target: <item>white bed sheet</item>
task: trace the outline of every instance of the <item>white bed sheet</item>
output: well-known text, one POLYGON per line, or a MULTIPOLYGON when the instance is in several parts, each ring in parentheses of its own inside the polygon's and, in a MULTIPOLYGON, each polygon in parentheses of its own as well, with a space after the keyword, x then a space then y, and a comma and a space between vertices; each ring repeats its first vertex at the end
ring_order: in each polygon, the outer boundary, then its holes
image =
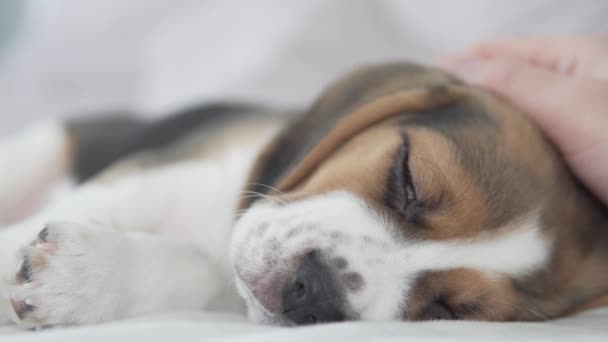
POLYGON ((248 322, 242 317, 221 314, 205 313, 186 313, 158 316, 86 327, 58 328, 34 332, 30 331, 21 331, 13 327, 0 327, 0 341, 28 341, 63 342, 78 341, 95 342, 170 341, 174 342, 205 341, 265 341, 316 342, 329 341, 333 342, 350 341, 468 341, 580 341, 608 341, 608 308, 585 313, 574 317, 542 323, 498 323, 464 322, 384 323, 348 323, 298 328, 280 328, 256 325, 248 322))

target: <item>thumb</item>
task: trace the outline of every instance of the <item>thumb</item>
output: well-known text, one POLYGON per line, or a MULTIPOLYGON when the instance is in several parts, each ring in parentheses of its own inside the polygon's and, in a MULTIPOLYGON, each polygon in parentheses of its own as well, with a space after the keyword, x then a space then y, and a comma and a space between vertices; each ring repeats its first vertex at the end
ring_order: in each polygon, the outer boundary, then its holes
POLYGON ((470 60, 450 68, 458 77, 471 84, 482 86, 491 89, 514 103, 530 115, 530 116, 558 146, 564 155, 575 154, 597 143, 603 136, 608 123, 608 83, 571 77, 529 64, 517 59, 487 59, 483 60, 470 60))

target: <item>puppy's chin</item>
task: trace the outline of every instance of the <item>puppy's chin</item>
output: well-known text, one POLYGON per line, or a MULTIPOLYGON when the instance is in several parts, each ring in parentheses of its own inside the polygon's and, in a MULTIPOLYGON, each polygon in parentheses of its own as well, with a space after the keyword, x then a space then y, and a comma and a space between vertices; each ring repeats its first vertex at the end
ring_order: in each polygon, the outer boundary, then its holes
POLYGON ((271 316, 255 307, 248 307, 248 318, 253 322, 258 324, 265 325, 280 327, 295 327, 296 325, 292 322, 285 319, 280 316, 271 316))

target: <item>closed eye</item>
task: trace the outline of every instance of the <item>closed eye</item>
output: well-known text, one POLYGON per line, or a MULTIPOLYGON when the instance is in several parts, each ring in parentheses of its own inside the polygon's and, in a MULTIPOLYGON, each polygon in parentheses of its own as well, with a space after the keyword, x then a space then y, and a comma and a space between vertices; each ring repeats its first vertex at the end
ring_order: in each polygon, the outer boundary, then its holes
POLYGON ((390 207, 401 215, 407 222, 415 222, 421 210, 421 204, 418 198, 417 193, 409 166, 410 148, 410 144, 408 139, 404 137, 404 142, 399 148, 396 154, 389 172, 387 188, 387 202, 390 207))

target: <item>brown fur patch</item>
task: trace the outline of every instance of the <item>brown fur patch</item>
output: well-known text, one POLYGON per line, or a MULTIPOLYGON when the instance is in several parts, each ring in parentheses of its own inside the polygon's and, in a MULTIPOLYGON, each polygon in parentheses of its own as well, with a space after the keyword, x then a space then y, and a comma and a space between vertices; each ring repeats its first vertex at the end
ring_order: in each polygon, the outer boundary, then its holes
MULTIPOLYGON (((507 280, 498 276, 489 276, 477 271, 465 269, 457 269, 447 271, 427 273, 420 276, 415 282, 404 308, 404 318, 408 320, 430 320, 430 307, 434 301, 440 300, 447 304, 452 312, 460 319, 494 321, 508 321, 517 319, 520 309, 517 304, 518 301, 507 280)), ((542 319, 542 315, 537 318, 542 319)))
POLYGON ((485 229, 484 224, 488 209, 485 201, 478 186, 462 166, 453 147, 446 139, 436 132, 424 128, 420 129, 407 129, 411 144, 410 168, 419 200, 427 207, 423 220, 424 226, 430 228, 420 231, 425 238, 438 240, 471 237, 485 229))
POLYGON ((604 307, 608 307, 608 294, 607 294, 600 297, 596 298, 585 304, 580 307, 577 307, 573 312, 569 313, 569 314, 573 315, 592 310, 604 307))
POLYGON ((288 191, 313 172, 318 165, 339 147, 357 134, 390 117, 408 111, 417 111, 443 105, 455 100, 461 94, 458 88, 453 87, 439 93, 433 88, 417 88, 382 97, 362 106, 348 116, 335 127, 328 136, 323 139, 279 184, 278 188, 283 191, 288 191))
POLYGON ((294 200, 341 189, 346 189, 364 198, 372 198, 380 200, 384 192, 384 183, 385 176, 383 172, 390 164, 394 152, 401 142, 398 132, 391 125, 368 130, 358 135, 333 154, 331 158, 319 166, 318 170, 304 182, 297 187, 288 195, 290 200, 294 200))

